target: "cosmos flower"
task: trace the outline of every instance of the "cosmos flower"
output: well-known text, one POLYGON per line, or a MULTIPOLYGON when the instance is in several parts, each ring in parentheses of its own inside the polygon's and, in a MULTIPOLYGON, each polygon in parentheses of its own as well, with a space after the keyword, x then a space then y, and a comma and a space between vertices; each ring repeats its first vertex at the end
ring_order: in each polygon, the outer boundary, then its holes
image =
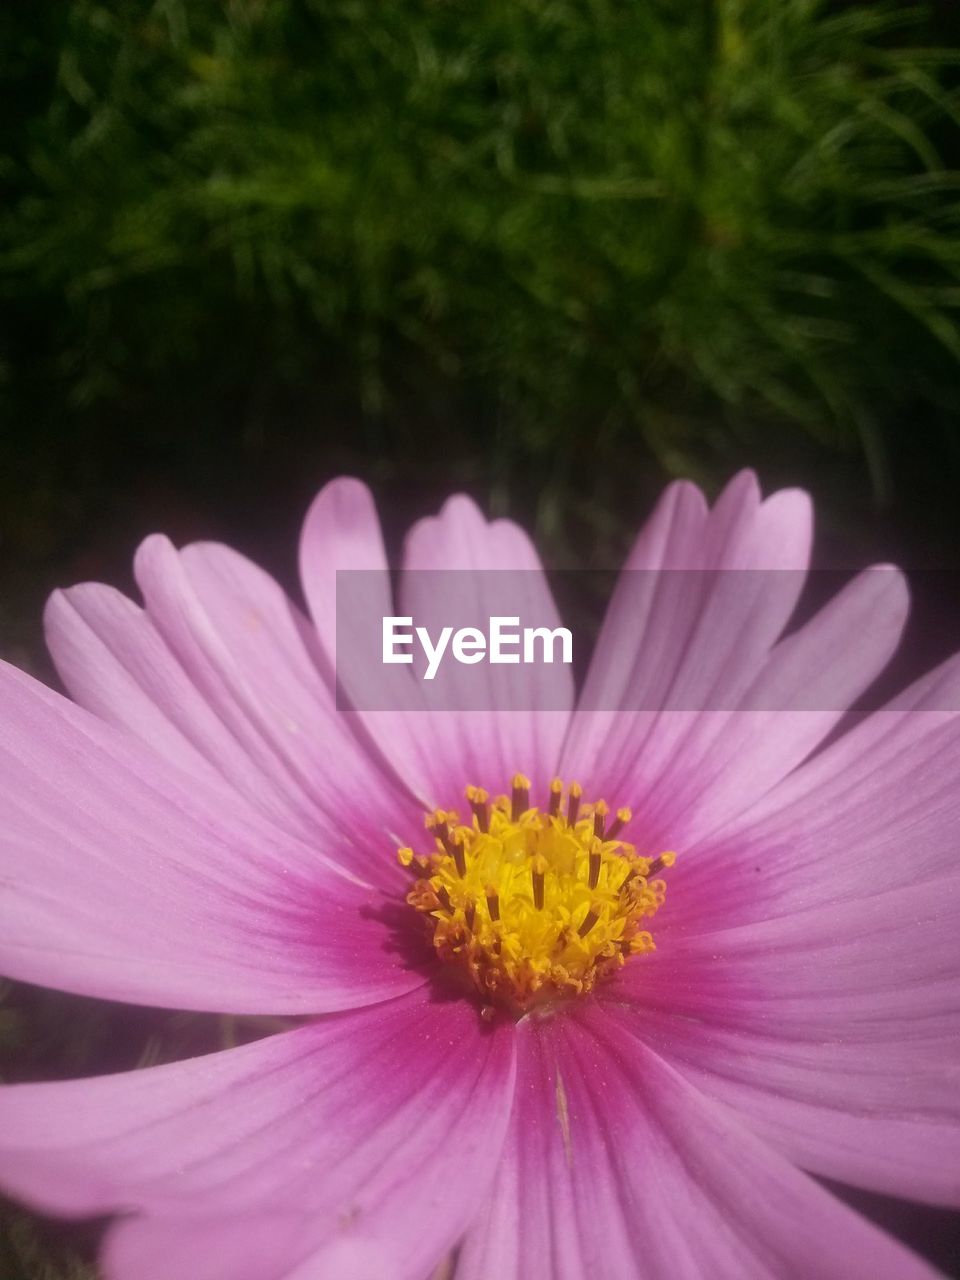
MULTIPOLYGON (((958 1201, 957 773, 960 755, 960 665, 952 660, 839 738, 830 732, 896 648, 909 605, 898 573, 865 573, 785 639, 811 549, 810 503, 796 490, 761 499, 754 477, 739 475, 711 509, 690 483, 668 487, 629 556, 628 569, 701 569, 648 592, 615 591, 578 705, 567 667, 553 672, 550 704, 538 713, 510 708, 492 680, 489 707, 472 712, 339 710, 334 690, 336 569, 385 570, 385 552, 369 492, 352 479, 328 485, 308 512, 300 558, 310 623, 265 573, 225 546, 147 539, 134 562, 144 607, 95 583, 54 594, 46 618, 49 645, 72 702, 7 665, 0 672, 0 969, 11 977, 94 996, 182 1009, 296 1016, 292 1028, 239 1048, 116 1076, 0 1088, 0 1182, 8 1192, 54 1215, 111 1215, 102 1268, 116 1280, 422 1280, 452 1254, 457 1280, 922 1276, 928 1267, 829 1194, 810 1174, 941 1205, 958 1201), (790 570, 751 578, 712 570, 790 570)), ((458 497, 408 535, 406 568, 539 568, 526 534, 458 497)), ((430 596, 402 601, 400 613, 440 617, 430 596)), ((555 616, 544 577, 536 575, 540 614, 555 616)))

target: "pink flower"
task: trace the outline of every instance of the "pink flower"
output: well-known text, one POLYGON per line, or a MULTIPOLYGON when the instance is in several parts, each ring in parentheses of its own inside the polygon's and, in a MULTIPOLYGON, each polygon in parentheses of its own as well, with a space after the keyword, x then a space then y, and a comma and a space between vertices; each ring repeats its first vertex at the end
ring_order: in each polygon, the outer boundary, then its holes
MULTIPOLYGON (((328 485, 310 509, 300 562, 312 626, 263 572, 225 546, 147 539, 135 559, 143 609, 105 585, 87 584, 54 595, 46 615, 50 648, 74 704, 10 667, 0 669, 0 968, 12 977, 86 994, 172 1008, 308 1016, 306 1024, 241 1048, 119 1076, 0 1089, 0 1179, 9 1192, 57 1215, 119 1214, 105 1241, 104 1273, 127 1280, 294 1280, 425 1276, 454 1248, 457 1280, 921 1276, 929 1269, 800 1171, 942 1205, 958 1200, 958 795, 960 665, 952 660, 835 742, 820 744, 894 651, 908 608, 897 573, 864 573, 809 622, 782 640, 808 561, 812 522, 806 495, 786 490, 762 502, 752 475, 733 480, 711 511, 689 483, 668 488, 629 556, 629 568, 796 569, 778 576, 677 574, 642 599, 620 587, 609 609, 578 710, 564 668, 555 673, 549 712, 505 708, 494 681, 487 712, 338 712, 333 690, 335 569, 386 566, 371 496, 351 479, 328 485)), ((408 536, 405 567, 538 568, 527 536, 457 497, 408 536)), ((401 612, 439 618, 438 601, 407 599, 401 612)), ((553 611, 542 577, 540 612, 553 611)))

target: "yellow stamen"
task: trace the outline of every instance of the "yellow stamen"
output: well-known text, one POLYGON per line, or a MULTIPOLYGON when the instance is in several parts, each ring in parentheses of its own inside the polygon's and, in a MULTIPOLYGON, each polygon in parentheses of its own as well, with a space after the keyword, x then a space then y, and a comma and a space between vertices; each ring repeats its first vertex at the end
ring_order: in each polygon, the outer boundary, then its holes
POLYGON ((575 826, 578 820, 579 808, 582 795, 582 789, 579 783, 572 782, 569 789, 569 795, 567 815, 567 820, 570 825, 575 826))
POLYGON ((438 810, 427 816, 427 828, 435 839, 432 853, 418 854, 406 846, 398 851, 399 862, 418 877, 406 896, 409 904, 425 916, 437 955, 465 971, 482 996, 484 1010, 499 1004, 520 1015, 532 1006, 590 992, 598 981, 616 972, 632 956, 654 949, 653 938, 639 926, 663 905, 667 884, 654 876, 673 865, 677 855, 668 851, 647 858, 617 836, 633 815, 621 808, 608 828, 606 803, 582 804, 582 788, 572 782, 563 813, 563 782, 553 780, 544 810, 530 805, 530 780, 519 773, 512 780, 510 795, 491 799, 481 787, 468 787, 465 794, 472 811, 470 825, 461 825, 457 812, 438 810))
POLYGON ((517 773, 512 780, 512 794, 511 817, 512 822, 516 823, 529 806, 531 782, 525 775, 517 773))
POLYGON ((677 854, 671 851, 666 851, 661 854, 651 863, 650 870, 650 874, 655 874, 661 870, 670 868, 676 863, 677 854))
MULTIPOLYGON (((599 882, 599 877, 602 860, 602 842, 595 837, 591 844, 588 862, 588 884, 591 889, 595 889, 599 882)), ((596 819, 595 821, 595 831, 596 829, 596 819)))
POLYGON ((531 872, 531 877, 533 889, 534 905, 538 911, 544 910, 544 902, 545 877, 548 867, 548 863, 542 855, 538 854, 534 860, 531 872))
POLYGON ((554 818, 559 814, 562 798, 563 784, 561 779, 556 778, 550 783, 549 815, 554 818))
POLYGON ((495 887, 491 885, 486 887, 485 891, 485 895, 487 902, 489 915, 491 922, 495 922, 499 920, 499 897, 495 887))
POLYGON ((605 820, 609 811, 608 807, 604 801, 600 800, 594 806, 594 836, 600 840, 604 839, 605 820))
POLYGON ((606 835, 606 839, 612 839, 617 836, 622 829, 631 821, 632 815, 632 811, 628 808, 624 807, 617 810, 615 818, 613 822, 607 830, 606 835))
POLYGON ((468 786, 466 790, 466 796, 476 819, 479 830, 485 834, 489 829, 489 799, 488 794, 483 788, 468 786))
POLYGON ((584 919, 578 930, 579 937, 585 937, 591 930, 596 923, 599 917, 599 913, 591 908, 584 919))

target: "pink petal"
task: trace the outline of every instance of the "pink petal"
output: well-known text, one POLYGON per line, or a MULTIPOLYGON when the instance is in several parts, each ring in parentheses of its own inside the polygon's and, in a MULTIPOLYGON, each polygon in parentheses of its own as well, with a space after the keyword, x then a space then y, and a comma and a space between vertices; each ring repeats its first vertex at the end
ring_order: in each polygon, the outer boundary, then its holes
POLYGON ((436 748, 427 734, 416 731, 422 723, 424 705, 420 686, 403 667, 385 667, 370 657, 370 622, 376 618, 395 615, 389 569, 374 500, 366 486, 351 477, 330 482, 315 499, 306 516, 300 543, 300 571, 304 592, 324 657, 324 669, 331 688, 336 686, 340 711, 354 730, 419 799, 423 808, 448 807, 455 797, 435 795, 431 779, 436 748), (338 620, 337 572, 353 575, 362 574, 362 597, 367 609, 351 608, 338 620), (337 662, 338 636, 347 651, 343 661, 337 662), (371 710, 352 711, 351 702, 371 710))
MULTIPOLYGON (((469 499, 452 498, 438 518, 421 522, 411 532, 404 564, 412 597, 393 606, 387 564, 374 505, 368 491, 355 480, 340 480, 324 488, 307 515, 301 547, 301 570, 307 601, 330 661, 336 656, 336 570, 364 570, 370 581, 367 614, 380 616, 414 610, 417 624, 436 627, 441 614, 443 625, 469 625, 474 614, 486 618, 490 600, 485 596, 483 570, 521 570, 513 582, 524 591, 524 605, 536 619, 556 619, 555 609, 533 547, 522 530, 506 521, 486 522, 469 499), (460 599, 450 600, 451 581, 445 577, 441 602, 425 588, 429 574, 437 570, 464 571, 460 599), (460 621, 459 611, 471 614, 460 621)), ((407 668, 384 669, 379 663, 354 656, 369 653, 369 636, 349 634, 356 621, 351 615, 339 628, 347 633, 349 660, 340 661, 336 672, 344 698, 357 704, 356 723, 426 807, 457 805, 468 782, 501 792, 517 770, 530 774, 536 785, 544 787, 554 769, 572 701, 569 667, 529 668, 535 682, 521 701, 544 708, 536 713, 510 710, 518 701, 503 691, 517 687, 509 681, 489 680, 484 708, 467 712, 431 709, 423 683, 407 668)), ((495 599, 503 599, 503 580, 495 599)))
POLYGON ((381 894, 336 868, 320 851, 271 826, 238 795, 227 798, 198 775, 192 780, 129 735, 108 725, 6 664, 0 664, 0 811, 0 970, 12 977, 97 996, 177 1007, 242 1012, 315 1012, 369 1003, 411 989, 423 980, 406 966, 380 916, 381 894))
POLYGON ((148 606, 144 612, 113 590, 92 583, 53 595, 47 610, 47 638, 61 674, 78 701, 108 720, 128 728, 181 767, 214 774, 254 802, 273 822, 349 865, 363 864, 363 875, 387 885, 396 884, 395 832, 420 828, 421 814, 365 753, 336 711, 329 689, 314 664, 315 636, 271 577, 227 547, 200 543, 177 553, 167 540, 156 536, 143 544, 135 561, 148 606))
POLYGON ((528 1019, 520 1026, 517 1091, 504 1157, 487 1208, 466 1240, 457 1274, 468 1280, 579 1280, 581 1276, 602 1275, 606 1280, 659 1279, 794 1277, 800 1280, 907 1278, 933 1274, 920 1260, 859 1218, 749 1133, 725 1107, 709 1101, 598 1006, 583 1005, 551 1020, 528 1019))
MULTIPOLYGON (((173 1277, 190 1277, 196 1280, 287 1280, 294 1274, 295 1260, 310 1249, 309 1226, 303 1212, 278 1210, 271 1212, 186 1218, 172 1214, 156 1217, 140 1213, 122 1219, 108 1231, 102 1250, 101 1270, 105 1280, 169 1280, 173 1277)), ((310 1280, 318 1280, 324 1273, 315 1271, 310 1280)))
POLYGON ((775 645, 735 707, 699 712, 667 712, 660 715, 657 731, 666 745, 651 744, 636 768, 651 770, 629 783, 624 795, 639 816, 630 836, 652 849, 696 847, 774 788, 824 740, 850 706, 884 668, 899 642, 908 611, 908 596, 900 573, 877 567, 860 574, 807 624, 775 645))
POLYGON ((715 887, 720 869, 738 864, 760 867, 737 909, 738 918, 761 918, 820 903, 848 900, 951 873, 957 868, 956 833, 960 815, 960 794, 955 783, 960 771, 960 654, 909 688, 885 709, 876 712, 789 777, 754 808, 720 832, 689 858, 692 896, 705 895, 709 879, 715 887))
POLYGON ((513 1025, 485 1026, 467 1001, 430 1001, 416 995, 341 1015, 239 1049, 129 1074, 61 1084, 17 1085, 0 1089, 0 1179, 10 1192, 54 1213, 77 1215, 122 1211, 130 1214, 107 1247, 108 1274, 120 1280, 159 1280, 188 1273, 192 1280, 256 1280, 331 1273, 306 1266, 312 1258, 354 1254, 369 1263, 387 1248, 397 1277, 422 1278, 463 1232, 495 1168, 505 1133, 514 1071, 513 1025))
POLYGON ((671 876, 673 891, 658 922, 659 930, 709 931, 724 923, 764 920, 820 904, 855 901, 886 890, 948 875, 956 868, 955 833, 960 816, 960 795, 955 784, 960 768, 960 715, 949 707, 960 704, 960 656, 915 684, 885 709, 874 714, 781 782, 768 796, 697 846, 686 848, 671 876))
MULTIPOLYGON (((474 781, 496 793, 508 792, 513 775, 519 771, 531 776, 536 791, 544 794, 556 769, 574 698, 571 666, 543 663, 496 666, 485 663, 476 667, 451 664, 441 673, 446 685, 433 685, 442 706, 479 708, 464 714, 429 713, 427 731, 438 745, 435 787, 456 795, 467 781, 474 781)), ((443 625, 475 626, 485 632, 491 615, 520 617, 520 626, 558 627, 560 620, 535 548, 521 528, 506 519, 487 522, 471 499, 459 495, 448 500, 437 517, 421 520, 409 531, 404 552, 399 609, 435 635, 443 625)))
POLYGON ((193 1280, 307 1280, 394 1280, 405 1273, 397 1270, 396 1253, 391 1244, 357 1237, 345 1221, 339 1236, 319 1249, 312 1248, 313 1227, 308 1216, 281 1210, 276 1213, 214 1219, 152 1218, 139 1216, 120 1222, 107 1236, 102 1265, 106 1280, 166 1280, 187 1275, 193 1280), (305 1250, 309 1251, 305 1261, 288 1270, 288 1260, 305 1250))
MULTIPOLYGON (((724 738, 739 747, 751 732, 739 713, 742 707, 757 707, 758 727, 766 723, 762 709, 796 687, 798 656, 789 644, 774 658, 774 648, 804 584, 811 539, 811 513, 806 494, 784 490, 761 503, 754 477, 746 472, 732 481, 710 513, 697 489, 684 482, 670 487, 641 533, 613 597, 563 755, 562 772, 642 812, 644 825, 631 835, 645 845, 659 845, 667 831, 673 843, 693 835, 696 809, 690 801, 704 790, 715 759, 729 760, 724 738), (704 776, 701 764, 709 751, 711 767, 704 776)), ((810 750, 837 717, 797 717, 779 751, 770 757, 753 747, 733 787, 722 786, 723 804, 715 802, 710 821, 753 800, 810 750)), ((867 666, 889 655, 887 627, 866 654, 867 666)), ((819 635, 809 636, 800 652, 808 662, 823 645, 823 623, 819 635)), ((891 613, 902 613, 902 603, 890 602, 891 613)), ((860 688, 859 672, 852 679, 854 691, 860 688)))
POLYGON ((363 571, 380 577, 384 614, 391 611, 391 592, 386 554, 375 504, 368 488, 356 479, 346 477, 328 483, 316 497, 305 518, 300 545, 300 570, 306 600, 332 673, 335 669, 337 652, 337 571, 363 571))
POLYGON ((632 1005, 636 1032, 707 1092, 737 1108, 751 1128, 810 1171, 873 1189, 936 1203, 960 1204, 960 1096, 956 1063, 960 1049, 960 1007, 957 1002, 957 935, 960 924, 960 878, 917 885, 904 884, 860 901, 827 903, 777 919, 696 936, 658 932, 658 951, 628 965, 603 998, 613 1006, 632 1005))

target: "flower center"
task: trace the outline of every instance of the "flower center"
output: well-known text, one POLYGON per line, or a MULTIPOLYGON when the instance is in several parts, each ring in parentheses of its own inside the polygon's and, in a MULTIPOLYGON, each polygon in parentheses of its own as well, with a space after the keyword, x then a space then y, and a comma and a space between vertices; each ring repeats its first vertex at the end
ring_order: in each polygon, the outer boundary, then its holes
POLYGON ((675 863, 672 851, 648 858, 617 836, 633 815, 621 808, 611 822, 605 802, 583 803, 581 786, 572 782, 565 795, 561 779, 552 781, 546 810, 530 804, 530 780, 519 774, 513 779, 511 796, 490 797, 481 787, 466 787, 471 819, 463 823, 456 811, 437 810, 426 817, 435 849, 422 855, 407 847, 398 850, 399 861, 417 877, 405 900, 426 918, 438 956, 466 972, 483 998, 485 1016, 492 1016, 492 1004, 504 1005, 519 1015, 535 1004, 588 993, 598 981, 617 971, 630 956, 654 949, 652 935, 640 926, 662 906, 667 886, 656 874, 675 863))

